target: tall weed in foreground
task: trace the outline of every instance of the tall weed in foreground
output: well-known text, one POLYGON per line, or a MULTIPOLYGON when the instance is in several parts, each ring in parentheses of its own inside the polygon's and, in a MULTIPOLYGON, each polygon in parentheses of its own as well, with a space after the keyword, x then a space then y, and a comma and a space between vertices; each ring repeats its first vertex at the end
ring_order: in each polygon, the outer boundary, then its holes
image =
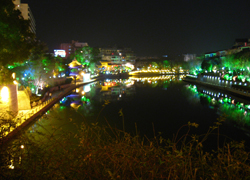
POLYGON ((49 134, 41 134, 41 139, 34 139, 23 136, 3 150, 10 156, 10 164, 2 164, 0 175, 0 179, 102 179, 178 179, 182 180, 189 179, 250 179, 249 152, 245 150, 244 143, 232 142, 225 144, 221 147, 217 144, 217 149, 211 152, 205 151, 203 147, 209 137, 214 133, 219 134, 219 128, 224 119, 220 118, 213 126, 209 128, 206 134, 202 135, 189 135, 190 128, 197 128, 198 124, 189 122, 181 127, 180 129, 188 128, 185 134, 179 134, 179 129, 172 140, 163 138, 160 134, 151 139, 137 135, 132 137, 129 133, 109 126, 103 128, 96 123, 89 125, 84 124, 80 127, 78 135, 70 132, 55 133, 59 128, 49 134), (73 143, 72 139, 76 139, 73 143))

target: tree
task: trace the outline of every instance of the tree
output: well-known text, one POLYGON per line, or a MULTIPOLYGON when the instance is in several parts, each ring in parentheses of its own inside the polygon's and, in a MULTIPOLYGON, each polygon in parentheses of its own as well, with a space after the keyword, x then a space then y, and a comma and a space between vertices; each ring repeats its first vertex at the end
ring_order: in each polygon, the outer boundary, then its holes
POLYGON ((93 48, 88 46, 86 46, 84 47, 79 49, 75 51, 75 53, 73 55, 74 58, 83 65, 89 66, 89 64, 92 60, 93 62, 93 53, 92 55, 93 48))
POLYGON ((0 63, 4 66, 8 64, 12 64, 15 62, 22 62, 26 60, 29 56, 31 52, 32 46, 33 48, 33 43, 35 36, 30 30, 30 22, 22 17, 21 13, 19 10, 15 9, 15 5, 13 4, 12 0, 1 0, 0 3, 0 63))

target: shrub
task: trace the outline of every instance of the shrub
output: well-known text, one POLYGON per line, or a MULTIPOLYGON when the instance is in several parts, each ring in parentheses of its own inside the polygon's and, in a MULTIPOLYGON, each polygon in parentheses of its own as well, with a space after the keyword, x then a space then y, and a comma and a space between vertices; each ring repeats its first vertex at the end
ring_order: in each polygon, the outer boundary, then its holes
POLYGON ((0 173, 2 177, 11 179, 117 179, 179 179, 183 180, 188 179, 250 179, 249 152, 245 151, 244 142, 232 142, 225 144, 222 148, 218 145, 217 149, 210 152, 205 150, 203 146, 211 134, 217 130, 219 136, 219 127, 224 119, 222 118, 217 121, 214 126, 209 128, 208 132, 203 135, 189 135, 190 128, 199 126, 195 123, 189 123, 183 126, 179 129, 187 128, 187 133, 179 135, 180 129, 172 140, 162 138, 160 133, 152 139, 148 139, 147 137, 133 136, 123 131, 109 126, 105 127, 100 127, 97 122, 90 125, 84 124, 79 128, 79 132, 75 134, 68 132, 62 132, 59 127, 49 134, 40 134, 42 138, 38 138, 37 135, 32 138, 24 135, 7 147, 1 150, 1 159, 2 165, 0 173), (15 169, 8 169, 14 165, 15 169), (6 162, 10 163, 8 166, 6 162))

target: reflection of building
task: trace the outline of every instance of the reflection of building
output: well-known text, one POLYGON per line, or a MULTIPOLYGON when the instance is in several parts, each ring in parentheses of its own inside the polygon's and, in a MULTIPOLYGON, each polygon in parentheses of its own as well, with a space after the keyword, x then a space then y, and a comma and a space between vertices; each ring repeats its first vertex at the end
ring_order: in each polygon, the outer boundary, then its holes
POLYGON ((60 45, 60 49, 66 50, 65 51, 66 53, 66 57, 68 57, 72 54, 78 49, 82 48, 89 45, 87 44, 89 43, 84 42, 80 42, 72 40, 72 42, 70 43, 61 43, 60 45))
POLYGON ((21 3, 21 0, 13 0, 13 2, 16 6, 17 9, 21 11, 22 15, 25 20, 30 20, 30 28, 32 33, 36 34, 36 25, 35 20, 28 4, 26 3, 21 3))
POLYGON ((121 100, 121 99, 130 97, 130 96, 135 94, 135 92, 134 81, 128 80, 122 80, 114 79, 116 80, 112 80, 104 82, 103 83, 103 84, 100 91, 102 95, 101 97, 101 101, 103 100, 107 100, 114 101, 121 100))

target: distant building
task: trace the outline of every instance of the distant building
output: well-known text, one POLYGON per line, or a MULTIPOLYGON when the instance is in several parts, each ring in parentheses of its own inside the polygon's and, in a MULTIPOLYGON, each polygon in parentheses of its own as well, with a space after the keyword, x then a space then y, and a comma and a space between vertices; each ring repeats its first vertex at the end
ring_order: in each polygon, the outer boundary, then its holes
POLYGON ((72 42, 70 43, 61 43, 60 45, 60 49, 61 49, 65 50, 66 54, 66 58, 70 56, 72 54, 74 54, 77 49, 82 48, 89 45, 87 44, 89 43, 84 42, 80 42, 72 40, 72 42))
POLYGON ((218 50, 213 52, 209 52, 205 53, 205 58, 208 59, 214 57, 223 57, 227 55, 230 55, 238 53, 242 51, 249 50, 250 50, 250 39, 248 38, 245 38, 241 39, 235 39, 235 41, 233 47, 230 49, 222 50, 218 50))
POLYGON ((135 62, 135 57, 134 52, 130 49, 132 48, 119 48, 115 46, 113 47, 99 48, 100 52, 101 60, 104 61, 108 61, 112 64, 122 64, 129 63, 134 64, 135 62))
POLYGON ((99 70, 100 69, 108 71, 114 71, 116 67, 126 67, 131 68, 132 71, 134 69, 135 59, 136 58, 134 52, 130 49, 132 48, 122 48, 114 46, 115 47, 111 47, 99 48, 101 60, 100 63, 102 64, 99 66, 99 70))
POLYGON ((28 4, 26 3, 21 3, 21 0, 13 0, 13 2, 16 6, 16 9, 20 10, 24 19, 27 20, 31 21, 30 22, 30 29, 32 33, 36 34, 36 25, 35 20, 28 4))
POLYGON ((234 48, 236 48, 244 46, 250 46, 250 39, 246 38, 242 38, 244 39, 235 39, 235 41, 233 47, 234 48))
POLYGON ((186 62, 196 60, 196 54, 183 54, 184 58, 185 63, 186 62))

